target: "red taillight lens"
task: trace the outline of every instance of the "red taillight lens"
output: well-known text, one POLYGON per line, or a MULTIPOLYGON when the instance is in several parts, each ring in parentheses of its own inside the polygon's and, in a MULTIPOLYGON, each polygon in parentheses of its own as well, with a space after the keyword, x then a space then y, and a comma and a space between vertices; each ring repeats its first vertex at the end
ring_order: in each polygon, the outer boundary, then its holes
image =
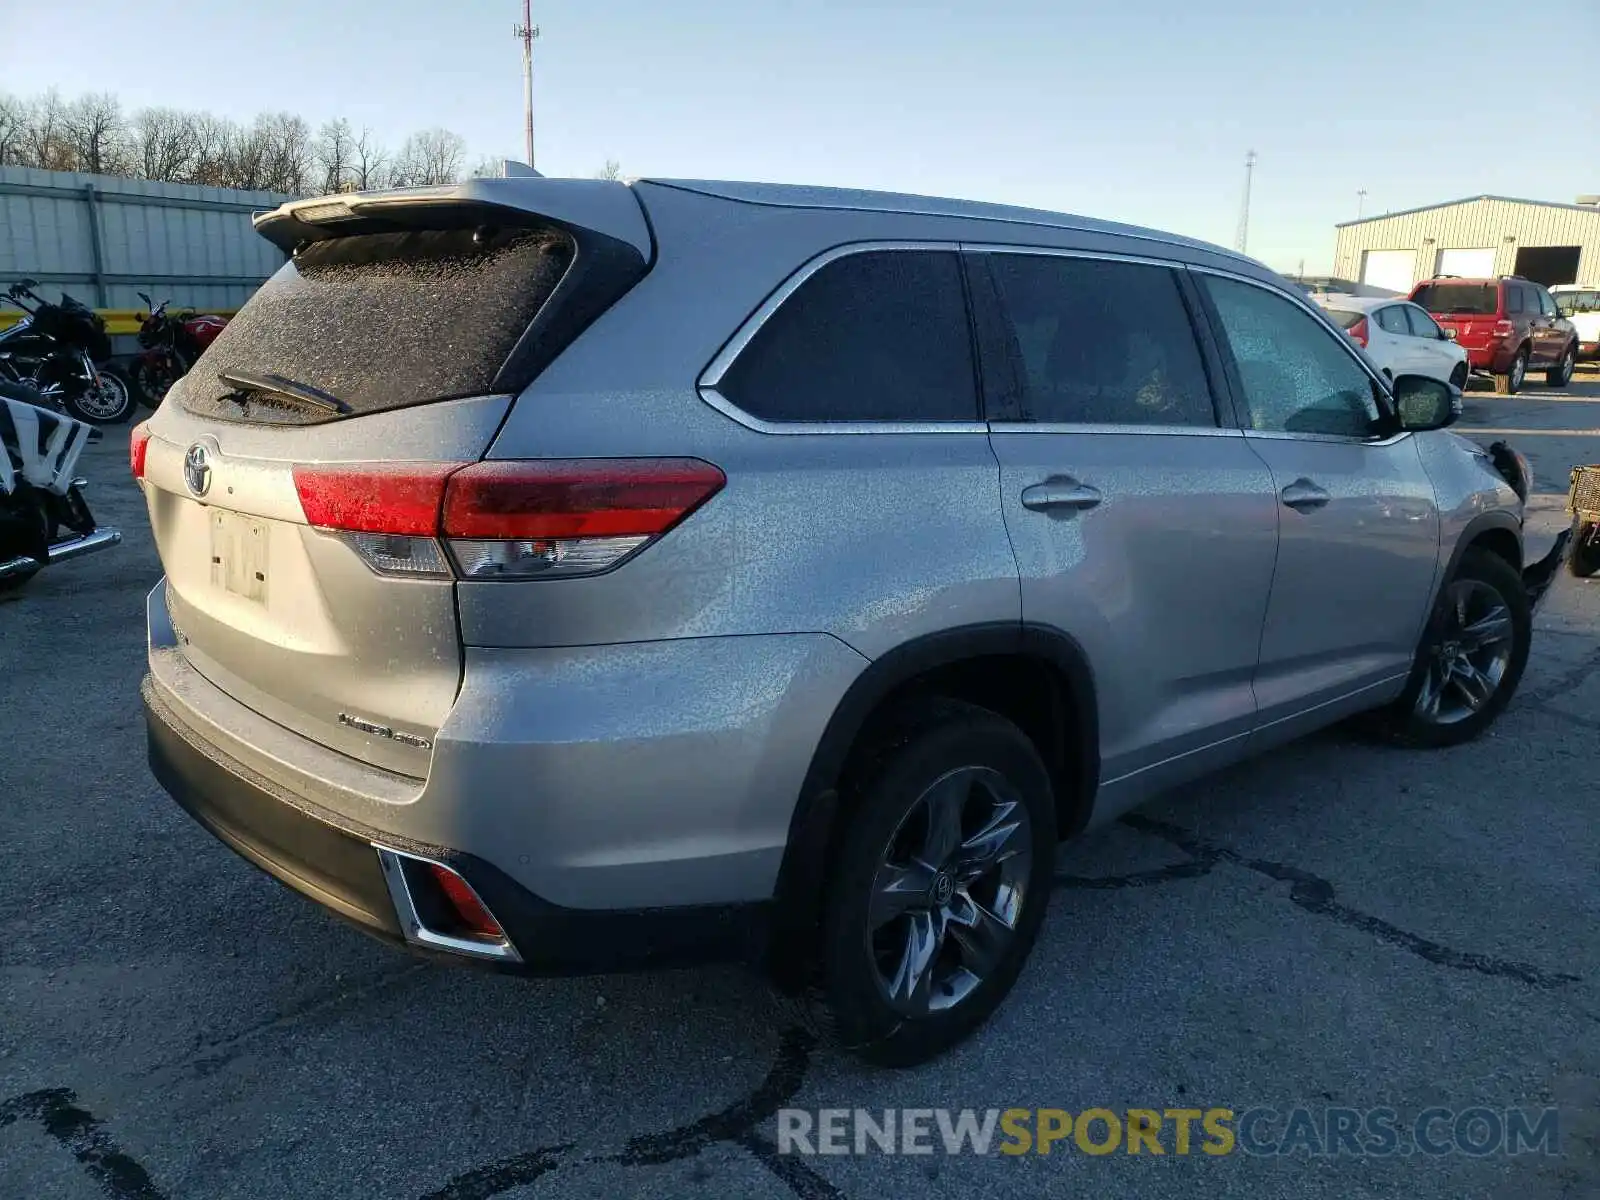
POLYGON ((1514 323, 1508 320, 1500 320, 1494 325, 1493 336, 1501 338, 1508 338, 1514 335, 1515 331, 1515 327, 1514 323))
POLYGON ((352 464, 298 465, 293 468, 294 482, 305 514, 310 525, 347 532, 430 537, 437 535, 446 479, 465 466, 461 463, 399 463, 389 464, 352 464))
POLYGON ((294 481, 309 524, 342 533, 373 570, 386 574, 449 576, 447 568, 433 557, 434 538, 446 538, 459 573, 469 578, 520 578, 590 574, 610 568, 684 519, 726 484, 722 470, 698 459, 574 459, 460 463, 334 464, 294 467, 294 481))
POLYGON ((1368 323, 1366 318, 1362 318, 1347 330, 1348 334, 1358 345, 1364 348, 1368 347, 1369 337, 1368 323))
POLYGON ((431 862, 425 866, 460 925, 460 932, 470 935, 496 941, 505 940, 505 932, 466 881, 452 871, 431 862))
POLYGON ((145 465, 148 446, 151 436, 147 423, 140 423, 133 428, 130 435, 130 467, 133 478, 137 481, 142 481, 145 475, 145 465))
POLYGON ((449 479, 444 502, 443 531, 447 537, 478 539, 553 539, 659 535, 674 525, 717 492, 726 483, 723 471, 698 459, 594 460, 484 462, 458 472, 449 479))

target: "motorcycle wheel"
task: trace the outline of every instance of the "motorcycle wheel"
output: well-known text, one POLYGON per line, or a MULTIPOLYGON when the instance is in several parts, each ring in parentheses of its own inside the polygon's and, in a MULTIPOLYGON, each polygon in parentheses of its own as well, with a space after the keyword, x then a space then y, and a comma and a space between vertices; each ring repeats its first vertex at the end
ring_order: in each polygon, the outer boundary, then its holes
POLYGON ((153 371, 148 364, 142 361, 135 361, 129 371, 129 378, 134 390, 136 399, 139 404, 152 409, 157 408, 164 401, 166 393, 177 380, 168 371, 153 371))
POLYGON ((51 535, 51 523, 45 512, 24 496, 0 496, 0 563, 9 562, 16 558, 32 558, 35 564, 0 578, 0 596, 18 590, 43 568, 45 563, 36 557, 40 546, 48 546, 51 535))
POLYGON ((123 368, 107 364, 98 368, 99 384, 82 393, 65 399, 64 406, 70 416, 90 424, 107 425, 124 423, 131 418, 137 406, 134 391, 123 368))

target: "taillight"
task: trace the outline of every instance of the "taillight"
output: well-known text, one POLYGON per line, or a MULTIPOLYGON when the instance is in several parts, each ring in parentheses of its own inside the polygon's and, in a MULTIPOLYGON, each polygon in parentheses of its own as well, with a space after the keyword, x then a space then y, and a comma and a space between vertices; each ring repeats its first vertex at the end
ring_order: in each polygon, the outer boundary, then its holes
POLYGON ((1364 349, 1368 346, 1369 334, 1367 318, 1363 317, 1347 330, 1348 336, 1364 349))
POLYGON ((476 579, 577 576, 607 570, 680 522, 726 484, 721 469, 697 459, 577 459, 458 463, 335 464, 294 467, 296 487, 309 524, 340 533, 376 573, 447 578, 452 574, 438 543, 442 539, 460 576, 476 579))
POLYGON ((1509 338, 1515 335, 1515 326, 1513 322, 1504 319, 1496 321, 1493 331, 1493 336, 1499 338, 1509 338))
POLYGON ((145 467, 148 445, 151 436, 147 423, 142 422, 133 428, 130 435, 130 470, 135 481, 142 481, 145 475, 145 467))

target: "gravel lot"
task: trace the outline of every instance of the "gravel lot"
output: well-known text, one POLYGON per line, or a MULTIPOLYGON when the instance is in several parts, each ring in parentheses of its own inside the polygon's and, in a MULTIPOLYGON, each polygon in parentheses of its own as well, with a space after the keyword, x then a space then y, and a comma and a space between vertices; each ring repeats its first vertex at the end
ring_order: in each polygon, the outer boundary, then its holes
MULTIPOLYGON (((1330 732, 1171 795, 1110 830, 1067 848, 1045 935, 1015 992, 988 1029, 956 1053, 917 1072, 876 1072, 811 1044, 754 979, 735 969, 535 982, 421 964, 349 930, 254 870, 193 824, 148 778, 136 689, 143 665, 143 598, 160 571, 116 431, 86 461, 98 514, 127 533, 123 549, 48 570, 0 610, 0 660, 10 696, 0 715, 0 1193, 20 1197, 488 1197, 493 1196, 954 1197, 1092 1194, 1101 1197, 1572 1198, 1600 1196, 1600 841, 1593 800, 1600 765, 1600 586, 1563 577, 1543 612, 1522 693, 1491 736, 1467 748, 1430 754, 1381 749, 1330 732), (1559 1106, 1561 1155, 1416 1157, 1088 1156, 1065 1145, 1048 1157, 781 1157, 774 1152, 777 1107, 1289 1108, 1298 1105, 1419 1110, 1559 1106)), ((1566 467, 1600 459, 1600 376, 1589 371, 1565 394, 1471 392, 1465 431, 1504 431, 1536 464, 1535 550, 1562 526, 1566 467)))

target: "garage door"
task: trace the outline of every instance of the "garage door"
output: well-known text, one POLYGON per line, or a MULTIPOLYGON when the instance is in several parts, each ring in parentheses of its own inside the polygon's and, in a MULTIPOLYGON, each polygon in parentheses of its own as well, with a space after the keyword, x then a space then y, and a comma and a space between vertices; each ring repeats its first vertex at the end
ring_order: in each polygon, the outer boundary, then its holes
POLYGON ((1436 274, 1466 277, 1494 277, 1495 253, 1494 248, 1453 248, 1439 250, 1436 274))
POLYGON ((1416 253, 1411 250, 1368 250, 1363 255, 1361 282, 1369 286, 1397 294, 1409 293, 1415 281, 1416 253))

